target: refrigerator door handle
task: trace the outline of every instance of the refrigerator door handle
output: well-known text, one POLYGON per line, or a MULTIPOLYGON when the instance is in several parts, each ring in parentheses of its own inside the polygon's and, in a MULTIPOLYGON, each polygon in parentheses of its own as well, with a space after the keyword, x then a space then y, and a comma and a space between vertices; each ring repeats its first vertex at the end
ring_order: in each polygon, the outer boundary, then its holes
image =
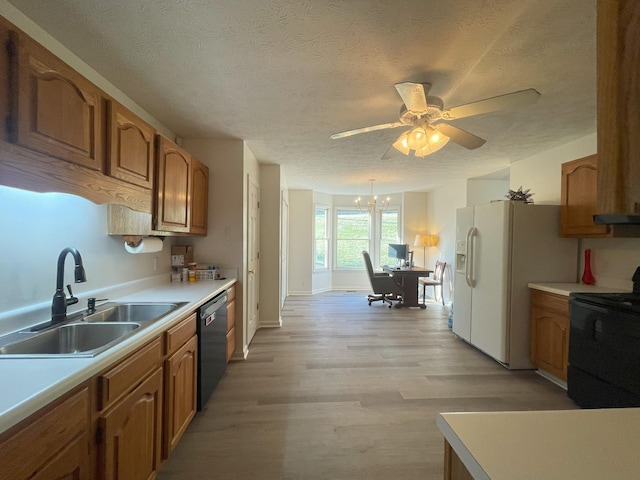
POLYGON ((473 276, 474 254, 474 246, 473 244, 475 235, 477 231, 477 227, 473 227, 467 232, 466 246, 467 250, 466 252, 465 275, 465 280, 469 287, 473 288, 475 284, 473 276))

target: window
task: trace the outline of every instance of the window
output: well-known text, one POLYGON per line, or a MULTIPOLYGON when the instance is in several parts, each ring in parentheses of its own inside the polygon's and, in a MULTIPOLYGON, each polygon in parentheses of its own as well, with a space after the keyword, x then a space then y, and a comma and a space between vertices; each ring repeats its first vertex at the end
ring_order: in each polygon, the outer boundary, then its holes
POLYGON ((329 209, 324 207, 317 207, 315 210, 315 233, 314 270, 327 270, 329 266, 328 260, 329 248, 329 234, 328 229, 329 209))
POLYGON ((380 227, 379 232, 379 257, 381 265, 393 265, 396 263, 396 259, 389 258, 388 253, 388 244, 393 243, 399 243, 400 239, 399 230, 399 211, 390 209, 379 213, 379 223, 380 227))
POLYGON ((359 269, 363 267, 362 250, 370 250, 370 227, 369 214, 349 209, 337 209, 336 214, 336 268, 351 269, 359 269))

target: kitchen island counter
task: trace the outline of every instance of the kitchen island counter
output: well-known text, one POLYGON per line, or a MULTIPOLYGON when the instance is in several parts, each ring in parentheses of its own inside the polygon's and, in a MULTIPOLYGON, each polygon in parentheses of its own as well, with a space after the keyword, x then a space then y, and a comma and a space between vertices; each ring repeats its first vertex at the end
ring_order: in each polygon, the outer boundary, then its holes
POLYGON ((122 302, 188 302, 183 306, 143 330, 93 358, 12 358, 0 356, 0 434, 6 430, 70 390, 137 349, 156 336, 191 313, 200 305, 228 288, 235 283, 235 279, 190 282, 178 282, 174 283, 162 282, 148 288, 116 298, 110 298, 109 301, 122 302))
POLYGON ((640 448, 640 436, 637 431, 640 420, 640 408, 623 409, 605 409, 549 411, 459 413, 442 413, 437 416, 436 423, 446 439, 473 478, 477 480, 524 480, 531 479, 560 480, 577 479, 584 480, 612 478, 619 480, 640 478, 640 457, 636 454, 640 448))

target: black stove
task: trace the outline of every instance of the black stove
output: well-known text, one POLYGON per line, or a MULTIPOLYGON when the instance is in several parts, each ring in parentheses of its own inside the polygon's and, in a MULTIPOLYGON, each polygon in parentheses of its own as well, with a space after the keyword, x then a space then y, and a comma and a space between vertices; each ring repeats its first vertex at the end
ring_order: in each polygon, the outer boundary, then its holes
POLYGON ((568 396, 580 407, 589 408, 640 407, 640 266, 633 277, 634 292, 606 293, 575 293, 570 296, 569 362, 567 380, 568 396))
POLYGON ((570 296, 586 303, 603 306, 622 311, 633 312, 640 314, 640 294, 636 294, 631 292, 623 292, 619 293, 575 293, 570 296))

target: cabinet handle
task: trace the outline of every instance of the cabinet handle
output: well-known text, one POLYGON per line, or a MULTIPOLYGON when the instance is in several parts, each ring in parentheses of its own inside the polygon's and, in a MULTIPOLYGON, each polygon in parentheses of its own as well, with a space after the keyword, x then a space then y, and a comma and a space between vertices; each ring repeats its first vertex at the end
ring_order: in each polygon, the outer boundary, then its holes
POLYGON ((255 270, 251 269, 247 271, 249 272, 247 273, 251 274, 255 274, 255 270))

